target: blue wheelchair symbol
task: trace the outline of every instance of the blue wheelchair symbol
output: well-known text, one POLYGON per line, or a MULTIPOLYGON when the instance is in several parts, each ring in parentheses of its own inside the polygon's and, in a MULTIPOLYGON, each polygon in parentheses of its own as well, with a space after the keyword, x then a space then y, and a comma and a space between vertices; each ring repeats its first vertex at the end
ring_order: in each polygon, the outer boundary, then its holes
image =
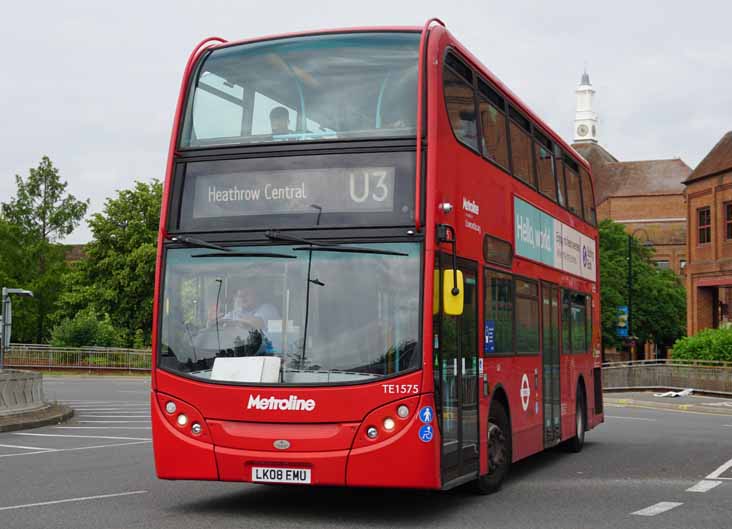
POLYGON ((433 438, 433 429, 431 425, 425 425, 420 428, 419 433, 419 437, 421 441, 426 442, 431 442, 433 438))
POLYGON ((434 412, 431 406, 424 406, 419 412, 419 416, 422 422, 427 424, 431 423, 434 418, 434 412))

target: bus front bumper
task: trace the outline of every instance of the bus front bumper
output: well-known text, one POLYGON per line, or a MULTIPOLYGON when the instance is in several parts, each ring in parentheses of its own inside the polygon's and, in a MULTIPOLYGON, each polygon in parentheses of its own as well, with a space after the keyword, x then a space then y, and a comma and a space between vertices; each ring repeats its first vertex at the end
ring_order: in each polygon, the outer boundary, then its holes
POLYGON ((415 396, 386 404, 374 410, 361 422, 336 425, 282 424, 275 425, 213 420, 205 421, 206 434, 195 439, 167 417, 154 393, 152 403, 153 440, 157 476, 163 479, 215 480, 241 482, 439 489, 441 485, 439 467, 440 438, 437 428, 429 424, 432 434, 427 441, 424 423, 416 411, 428 406, 434 410, 432 394, 415 396), (413 411, 410 416, 398 422, 391 432, 383 427, 385 417, 393 417, 397 405, 406 404, 413 411), (367 431, 372 426, 379 430, 375 439, 369 438, 367 431))

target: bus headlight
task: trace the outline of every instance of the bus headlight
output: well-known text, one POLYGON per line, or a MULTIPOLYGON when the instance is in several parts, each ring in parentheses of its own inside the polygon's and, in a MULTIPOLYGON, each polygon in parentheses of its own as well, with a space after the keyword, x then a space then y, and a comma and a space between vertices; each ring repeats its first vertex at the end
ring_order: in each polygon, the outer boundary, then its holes
POLYGON ((401 418, 403 419, 408 417, 409 413, 409 408, 405 405, 399 405, 397 409, 397 415, 401 418))
POLYGON ((371 439, 375 439, 378 435, 378 431, 376 427, 370 426, 366 431, 366 435, 371 439))
POLYGON ((180 414, 177 418, 177 424, 182 427, 186 425, 188 421, 188 419, 186 415, 184 414, 180 414))
POLYGON ((202 428, 200 424, 198 423, 193 423, 191 427, 191 430, 194 435, 200 435, 201 431, 202 433, 202 428))
POLYGON ((383 426, 386 431, 392 431, 395 427, 395 423, 393 419, 389 417, 387 417, 383 422, 383 426))
POLYGON ((165 406, 165 411, 169 414, 174 414, 177 410, 176 404, 172 401, 168 401, 165 406))

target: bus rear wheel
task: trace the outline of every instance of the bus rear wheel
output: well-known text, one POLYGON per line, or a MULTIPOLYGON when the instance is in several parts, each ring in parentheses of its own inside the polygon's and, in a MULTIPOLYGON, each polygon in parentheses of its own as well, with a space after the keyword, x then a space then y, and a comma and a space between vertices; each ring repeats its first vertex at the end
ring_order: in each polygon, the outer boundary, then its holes
POLYGON ((584 445, 586 428, 586 406, 584 392, 580 387, 577 392, 576 405, 576 417, 575 415, 576 431, 575 436, 568 440, 566 445, 567 449, 571 452, 577 453, 581 451, 584 445))
POLYGON ((495 401, 491 407, 488 428, 488 473, 479 477, 476 483, 478 492, 482 494, 489 494, 499 490, 510 468, 512 457, 512 442, 510 426, 507 413, 503 405, 495 401))

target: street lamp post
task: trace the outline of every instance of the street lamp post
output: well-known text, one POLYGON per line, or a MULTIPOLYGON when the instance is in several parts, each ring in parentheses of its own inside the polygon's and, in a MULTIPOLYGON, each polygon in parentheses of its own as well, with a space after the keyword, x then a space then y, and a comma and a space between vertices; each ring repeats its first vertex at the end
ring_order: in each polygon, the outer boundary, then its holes
POLYGON ((12 309, 10 295, 17 295, 23 297, 33 297, 33 292, 25 289, 11 288, 3 287, 1 300, 2 306, 2 317, 0 321, 2 324, 1 328, 0 351, 0 371, 4 366, 4 352, 9 349, 10 343, 12 324, 12 309))

